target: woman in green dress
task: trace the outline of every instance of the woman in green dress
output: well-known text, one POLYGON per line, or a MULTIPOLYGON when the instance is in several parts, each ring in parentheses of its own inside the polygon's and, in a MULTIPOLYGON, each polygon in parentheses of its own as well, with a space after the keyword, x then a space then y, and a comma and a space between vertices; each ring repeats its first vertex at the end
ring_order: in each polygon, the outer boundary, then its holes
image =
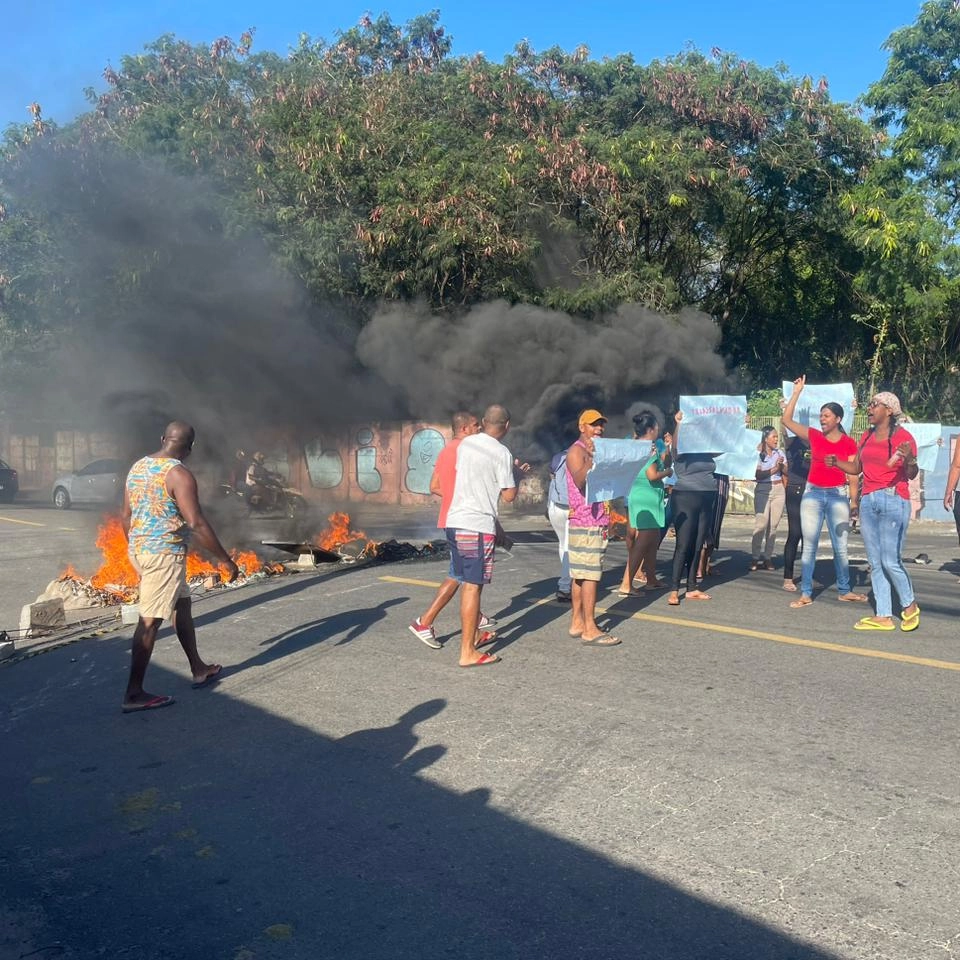
POLYGON ((656 556, 665 519, 665 499, 663 479, 672 474, 670 449, 658 438, 660 426, 653 414, 646 412, 634 416, 634 439, 654 443, 651 455, 636 477, 628 496, 628 522, 634 533, 629 548, 628 559, 618 596, 638 595, 632 587, 633 581, 639 570, 645 577, 647 589, 660 589, 667 586, 656 578, 656 556))

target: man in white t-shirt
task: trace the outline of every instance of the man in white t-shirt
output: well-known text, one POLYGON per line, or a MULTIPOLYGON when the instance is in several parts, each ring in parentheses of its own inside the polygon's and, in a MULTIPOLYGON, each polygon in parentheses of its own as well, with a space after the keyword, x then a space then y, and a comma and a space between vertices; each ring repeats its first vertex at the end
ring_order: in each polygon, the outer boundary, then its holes
POLYGON ((451 554, 451 570, 461 583, 461 619, 462 633, 460 659, 460 667, 482 666, 498 662, 499 656, 479 651, 476 646, 480 599, 483 585, 491 581, 499 501, 512 502, 516 496, 519 470, 508 448, 500 442, 509 430, 510 415, 504 406, 492 405, 483 413, 481 433, 463 438, 458 448, 454 490, 446 520, 446 532, 451 554))

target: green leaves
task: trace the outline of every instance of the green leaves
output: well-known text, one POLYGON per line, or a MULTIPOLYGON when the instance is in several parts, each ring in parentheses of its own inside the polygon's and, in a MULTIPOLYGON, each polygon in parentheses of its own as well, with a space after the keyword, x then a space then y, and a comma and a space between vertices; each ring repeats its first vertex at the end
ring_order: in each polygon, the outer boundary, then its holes
MULTIPOLYGON (((0 184, 16 179, 19 191, 0 220, 0 350, 35 350, 69 326, 64 303, 89 317, 91 305, 59 251, 89 243, 89 226, 78 213, 24 200, 42 181, 42 140, 77 153, 76 175, 102 185, 100 163, 109 151, 170 171, 196 186, 225 239, 262 236, 279 269, 296 278, 314 304, 334 298, 352 305, 351 319, 382 299, 419 299, 442 311, 496 297, 547 305, 592 318, 633 301, 663 312, 694 304, 715 317, 728 362, 761 387, 801 368, 816 376, 905 380, 914 410, 951 396, 940 377, 956 344, 956 256, 952 233, 960 200, 960 14, 951 2, 927 2, 916 24, 891 36, 889 69, 869 93, 873 126, 829 99, 826 85, 714 51, 709 57, 694 50, 642 66, 627 55, 597 61, 584 49, 535 51, 524 41, 501 63, 455 56, 436 10, 398 26, 386 15, 364 18, 329 42, 304 35, 289 56, 252 52, 253 33, 195 46, 165 35, 106 74, 109 89, 77 123, 59 130, 41 121, 8 133, 0 163, 0 184)), ((152 278, 150 254, 123 257, 95 309, 104 318, 134 313, 152 278)))

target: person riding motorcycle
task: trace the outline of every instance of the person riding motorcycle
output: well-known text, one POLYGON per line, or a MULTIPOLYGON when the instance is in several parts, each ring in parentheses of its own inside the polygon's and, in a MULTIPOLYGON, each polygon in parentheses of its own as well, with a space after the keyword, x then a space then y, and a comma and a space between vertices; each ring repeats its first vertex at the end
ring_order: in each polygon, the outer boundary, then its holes
POLYGON ((265 455, 258 451, 254 453, 246 472, 245 481, 248 501, 255 506, 273 507, 276 503, 279 487, 272 473, 264 467, 265 455))

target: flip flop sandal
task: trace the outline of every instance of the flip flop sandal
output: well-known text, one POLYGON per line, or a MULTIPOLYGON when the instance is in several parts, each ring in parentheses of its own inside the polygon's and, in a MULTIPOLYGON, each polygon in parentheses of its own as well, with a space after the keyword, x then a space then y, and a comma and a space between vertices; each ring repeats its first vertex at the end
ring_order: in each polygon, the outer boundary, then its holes
POLYGON ((900 627, 901 632, 912 632, 918 628, 920 620, 920 609, 918 605, 914 614, 910 616, 902 616, 900 627))
POLYGON ((480 667, 494 664, 495 663, 501 662, 501 658, 494 654, 485 653, 476 661, 471 663, 458 665, 462 668, 480 667))
POLYGON ((668 600, 668 604, 672 606, 679 606, 681 602, 679 597, 669 597, 668 600))
POLYGON ((583 639, 581 641, 582 645, 588 646, 605 647, 614 646, 621 643, 620 639, 609 634, 609 633, 605 633, 589 640, 583 639))
POLYGON ((794 593, 798 591, 798 587, 791 581, 785 580, 783 584, 783 590, 794 593))
POLYGON ((216 681, 220 676, 223 669, 222 665, 215 665, 216 669, 201 681, 196 681, 192 683, 192 689, 200 689, 216 681))
POLYGON ((173 696, 156 696, 148 700, 141 703, 131 703, 122 705, 122 712, 126 714, 157 709, 171 705, 175 702, 173 696))
POLYGON ((474 645, 476 649, 489 645, 495 642, 496 638, 496 631, 482 631, 478 636, 478 638, 474 645))
POLYGON ((843 602, 849 602, 853 603, 866 602, 868 598, 867 596, 851 592, 851 593, 838 596, 838 601, 843 602))
POLYGON ((857 622, 854 626, 854 630, 869 631, 886 631, 884 632, 894 631, 896 628, 894 624, 882 624, 870 617, 864 617, 857 622))
POLYGON ((812 604, 812 598, 804 596, 802 596, 799 599, 791 602, 790 605, 791 608, 799 608, 807 606, 812 604))

